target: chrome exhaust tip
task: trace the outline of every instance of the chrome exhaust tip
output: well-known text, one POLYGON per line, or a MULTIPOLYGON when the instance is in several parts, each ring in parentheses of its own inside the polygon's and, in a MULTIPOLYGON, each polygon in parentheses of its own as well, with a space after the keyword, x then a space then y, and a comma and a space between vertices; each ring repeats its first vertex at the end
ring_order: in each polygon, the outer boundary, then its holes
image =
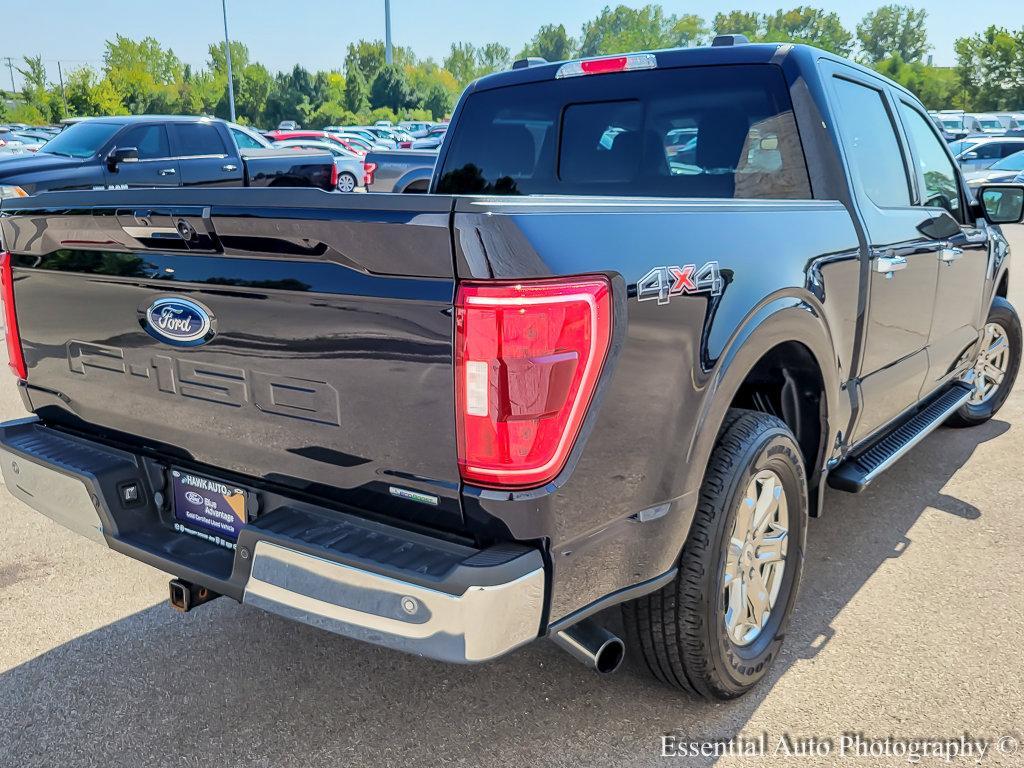
POLYGON ((600 674, 611 674, 621 666, 625 655, 625 646, 623 641, 603 627, 588 619, 584 620, 552 635, 552 640, 576 659, 600 674))

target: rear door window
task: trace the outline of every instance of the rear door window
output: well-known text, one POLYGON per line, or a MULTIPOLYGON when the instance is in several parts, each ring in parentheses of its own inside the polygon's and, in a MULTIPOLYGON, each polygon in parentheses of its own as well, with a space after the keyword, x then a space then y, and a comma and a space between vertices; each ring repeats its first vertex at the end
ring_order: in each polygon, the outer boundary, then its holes
POLYGON ((171 128, 175 136, 176 154, 180 157, 209 156, 226 155, 226 148, 218 130, 213 124, 199 122, 197 123, 172 123, 171 128))
POLYGON ((810 198, 812 194, 799 137, 781 69, 766 65, 734 65, 711 67, 693 67, 568 78, 481 91, 470 96, 464 106, 438 184, 438 192, 453 194, 546 194, 736 198, 810 198))
POLYGON ((834 81, 839 108, 842 112, 839 129, 848 160, 868 198, 881 208, 906 207, 911 205, 909 181, 898 139, 881 91, 871 87, 842 78, 836 77, 834 81))

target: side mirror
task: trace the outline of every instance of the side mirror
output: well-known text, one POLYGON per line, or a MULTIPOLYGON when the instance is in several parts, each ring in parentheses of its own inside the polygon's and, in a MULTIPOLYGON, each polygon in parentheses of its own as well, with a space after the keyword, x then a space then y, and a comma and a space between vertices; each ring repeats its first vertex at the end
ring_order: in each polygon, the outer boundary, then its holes
POLYGON ((139 159, 139 150, 135 147, 114 148, 107 156, 107 164, 109 169, 113 172, 121 162, 137 162, 139 159))
POLYGON ((970 151, 961 156, 960 160, 974 160, 978 159, 978 152, 970 151))
POLYGON ((992 224, 1010 224, 1021 223, 1024 218, 1024 185, 1012 184, 979 185, 976 194, 976 202, 977 212, 992 224))

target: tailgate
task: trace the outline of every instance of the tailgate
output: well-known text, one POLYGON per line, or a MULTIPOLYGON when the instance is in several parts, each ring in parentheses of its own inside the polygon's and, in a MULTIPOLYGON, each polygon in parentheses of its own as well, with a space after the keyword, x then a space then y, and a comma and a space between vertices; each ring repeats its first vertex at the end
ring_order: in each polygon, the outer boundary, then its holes
POLYGON ((0 226, 14 265, 16 311, 28 370, 28 392, 33 408, 45 421, 148 447, 181 461, 242 474, 345 503, 382 509, 401 517, 455 530, 461 527, 453 402, 452 335, 453 265, 449 227, 451 198, 439 196, 339 196, 314 190, 188 189, 58 193, 4 203, 0 226))

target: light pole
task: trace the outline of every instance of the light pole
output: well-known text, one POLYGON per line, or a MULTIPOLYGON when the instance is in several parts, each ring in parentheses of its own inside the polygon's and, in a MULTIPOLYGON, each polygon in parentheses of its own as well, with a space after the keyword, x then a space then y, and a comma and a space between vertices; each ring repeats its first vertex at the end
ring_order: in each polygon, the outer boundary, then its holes
POLYGON ((385 0, 385 26, 386 48, 385 50, 386 62, 389 65, 393 63, 393 53, 391 33, 391 23, 390 0, 385 0))
POLYGON ((236 121, 235 103, 233 87, 233 82, 232 61, 230 47, 230 40, 228 30, 226 4, 226 0, 222 0, 222 5, 224 24, 225 46, 228 80, 228 87, 230 111, 230 117, 232 122, 236 121))

